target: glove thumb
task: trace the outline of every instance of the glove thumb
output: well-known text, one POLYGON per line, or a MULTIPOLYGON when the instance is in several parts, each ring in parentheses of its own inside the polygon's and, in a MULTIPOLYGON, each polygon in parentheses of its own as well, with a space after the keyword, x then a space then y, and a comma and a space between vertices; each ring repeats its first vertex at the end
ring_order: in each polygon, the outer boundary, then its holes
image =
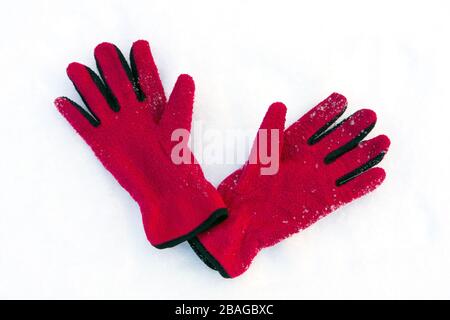
POLYGON ((237 190, 239 193, 247 191, 250 187, 255 186, 254 180, 264 175, 275 175, 278 171, 282 147, 286 113, 286 106, 280 102, 276 102, 270 106, 262 122, 259 130, 253 144, 249 159, 243 168, 242 174, 239 180, 237 190))

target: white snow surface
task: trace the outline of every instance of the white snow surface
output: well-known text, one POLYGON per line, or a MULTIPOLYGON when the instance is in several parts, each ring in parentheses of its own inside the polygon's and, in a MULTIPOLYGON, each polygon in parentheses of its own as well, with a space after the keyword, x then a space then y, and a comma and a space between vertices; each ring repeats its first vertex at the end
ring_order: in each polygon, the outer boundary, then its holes
MULTIPOLYGON (((0 298, 52 299, 87 298, 187 299, 208 298, 284 298, 288 299, 337 298, 450 298, 450 146, 449 142, 450 94, 450 1, 207 1, 56 1, 3 1, 0 13, 0 89, 1 105, 0 130, 0 298), (186 244, 162 251, 151 247, 145 238, 138 206, 102 166, 89 148, 52 105, 55 97, 64 95, 81 102, 65 73, 67 64, 75 60, 94 68, 93 48, 102 41, 114 42, 127 55, 133 40, 149 40, 166 92, 170 92, 179 73, 189 73, 196 81, 195 121, 201 121, 204 127, 224 131, 232 128, 256 130, 270 103, 281 100, 288 106, 288 125, 335 90, 349 99, 348 115, 362 107, 370 107, 378 113, 378 124, 369 137, 384 133, 392 139, 391 149, 381 165, 387 172, 386 182, 373 193, 340 209, 302 232, 259 254, 248 271, 236 280, 225 280, 204 265, 186 244)), ((216 185, 239 165, 204 165, 205 175, 216 185)))

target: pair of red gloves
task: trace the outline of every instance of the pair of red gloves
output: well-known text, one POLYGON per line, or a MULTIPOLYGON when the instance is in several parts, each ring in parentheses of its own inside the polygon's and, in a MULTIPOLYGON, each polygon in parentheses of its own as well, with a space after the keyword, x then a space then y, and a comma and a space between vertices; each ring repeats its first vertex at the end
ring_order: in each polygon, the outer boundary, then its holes
MULTIPOLYGON (((382 168, 372 168, 381 161, 389 146, 389 139, 383 135, 362 141, 375 125, 376 115, 372 110, 361 109, 338 124, 332 126, 344 112, 347 104, 345 97, 335 92, 285 130, 286 107, 281 103, 275 103, 270 106, 261 125, 269 135, 277 135, 279 144, 270 148, 279 150, 279 170, 270 176, 262 174, 265 164, 257 157, 229 176, 216 189, 205 178, 198 162, 175 164, 171 158, 171 151, 175 144, 171 137, 175 129, 190 130, 193 109, 194 83, 189 75, 180 75, 167 101, 148 42, 138 41, 133 44, 130 55, 131 68, 117 47, 109 43, 101 43, 94 51, 100 77, 85 65, 71 63, 66 72, 86 105, 87 111, 66 97, 55 99, 56 107, 91 147, 102 163, 139 204, 147 238, 156 248, 168 248, 187 240, 202 260, 225 277, 233 278, 243 273, 260 250, 274 244, 308 226, 345 204, 373 190, 383 182, 386 174, 382 168)), ((253 151, 259 147, 260 140, 256 138, 253 151)), ((188 158, 194 159, 189 150, 188 158)))

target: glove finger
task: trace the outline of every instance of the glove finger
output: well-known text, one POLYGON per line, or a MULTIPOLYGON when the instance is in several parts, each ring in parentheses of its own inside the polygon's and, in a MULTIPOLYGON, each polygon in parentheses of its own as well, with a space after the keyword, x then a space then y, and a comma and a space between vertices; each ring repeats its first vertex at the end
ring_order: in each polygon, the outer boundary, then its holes
POLYGON ((356 112, 348 118, 346 119, 324 134, 317 143, 317 147, 325 156, 324 163, 330 163, 334 161, 340 156, 356 147, 360 141, 362 141, 370 132, 375 126, 377 118, 374 111, 367 109, 363 109, 356 112))
POLYGON ((98 119, 104 119, 111 115, 113 110, 117 111, 117 105, 108 94, 104 85, 96 74, 90 68, 78 63, 71 63, 67 69, 67 73, 86 106, 89 111, 98 119))
POLYGON ((93 134, 93 130, 101 123, 79 105, 69 99, 65 97, 58 97, 54 103, 58 110, 67 120, 80 135, 86 140, 93 134))
POLYGON ((287 157, 296 155, 299 151, 298 145, 302 143, 314 143, 316 139, 338 119, 344 112, 347 106, 347 101, 345 97, 337 93, 330 94, 331 95, 309 111, 287 129, 284 136, 284 153, 287 157))
POLYGON ((354 149, 345 154, 334 162, 329 164, 332 172, 335 173, 338 178, 338 186, 346 181, 351 180, 354 176, 358 175, 376 165, 381 161, 388 150, 390 143, 390 141, 388 137, 384 135, 380 135, 372 139, 362 142, 354 149))
POLYGON ((140 40, 134 43, 131 50, 130 57, 131 67, 134 78, 137 82, 144 98, 151 102, 152 112, 155 122, 159 122, 163 113, 166 100, 163 87, 159 76, 158 71, 151 53, 150 47, 148 41, 140 40))
POLYGON ((237 191, 242 193, 249 189, 261 175, 274 175, 278 170, 281 157, 282 145, 286 113, 286 108, 284 104, 277 101, 270 106, 263 120, 252 147, 248 162, 244 165, 241 177, 238 183, 237 191), (274 167, 273 161, 277 162, 274 167), (273 172, 272 167, 277 170, 273 172))
POLYGON ((106 85, 112 96, 114 96, 120 107, 130 104, 135 104, 138 100, 138 90, 133 79, 131 71, 125 59, 119 49, 114 45, 110 43, 100 43, 95 49, 95 58, 100 75, 106 85))
POLYGON ((190 131, 192 118, 195 87, 193 79, 188 74, 182 74, 178 77, 160 122, 160 126, 167 136, 171 136, 174 130, 179 129, 190 131))
POLYGON ((386 175, 384 169, 379 167, 375 167, 357 176, 343 184, 336 189, 339 193, 339 198, 343 203, 347 203, 358 198, 363 196, 368 193, 376 189, 384 180, 386 175))

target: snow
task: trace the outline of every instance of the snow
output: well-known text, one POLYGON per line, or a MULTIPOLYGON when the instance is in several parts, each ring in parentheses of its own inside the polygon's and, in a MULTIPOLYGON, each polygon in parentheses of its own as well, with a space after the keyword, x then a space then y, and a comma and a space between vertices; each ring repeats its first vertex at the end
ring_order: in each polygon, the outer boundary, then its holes
MULTIPOLYGON (((1 54, 0 179, 0 298, 295 298, 450 298, 450 213, 449 202, 450 160, 448 123, 450 115, 449 94, 450 55, 449 32, 449 1, 275 1, 130 1, 55 1, 4 1, 0 14, 1 54), (103 40, 113 42, 127 53, 133 40, 149 39, 166 91, 170 91, 179 73, 189 73, 196 81, 196 98, 194 118, 207 128, 223 131, 231 129, 257 129, 269 104, 280 100, 288 106, 288 124, 335 90, 349 99, 347 115, 363 107, 373 108, 378 116, 377 126, 369 137, 384 133, 392 139, 391 149, 381 164, 387 170, 387 180, 376 192, 337 211, 306 230, 259 254, 247 273, 235 280, 226 280, 203 265, 186 244, 164 251, 152 248, 145 238, 137 205, 95 158, 92 152, 51 104, 56 96, 65 95, 81 103, 64 71, 69 62, 77 61, 94 67, 93 48, 103 40)), ((216 185, 239 165, 204 165, 205 175, 216 185)))

